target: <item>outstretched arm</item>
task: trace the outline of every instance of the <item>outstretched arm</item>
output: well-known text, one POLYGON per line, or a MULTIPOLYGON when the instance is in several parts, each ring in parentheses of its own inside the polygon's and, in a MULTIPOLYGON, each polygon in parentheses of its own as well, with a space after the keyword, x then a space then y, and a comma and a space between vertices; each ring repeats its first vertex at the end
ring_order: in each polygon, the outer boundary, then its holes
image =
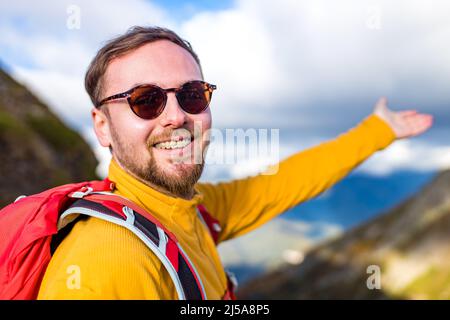
POLYGON ((298 204, 314 197, 329 188, 349 173, 362 162, 376 152, 385 148, 396 139, 411 137, 425 132, 432 124, 432 117, 412 110, 395 112, 387 107, 385 98, 381 98, 376 104, 373 114, 367 118, 354 128, 334 139, 307 150, 295 154, 280 162, 277 173, 273 175, 262 175, 216 184, 203 183, 197 185, 197 189, 205 196, 204 203, 209 210, 220 222, 223 229, 219 238, 219 242, 242 235, 256 228, 281 213, 298 204))

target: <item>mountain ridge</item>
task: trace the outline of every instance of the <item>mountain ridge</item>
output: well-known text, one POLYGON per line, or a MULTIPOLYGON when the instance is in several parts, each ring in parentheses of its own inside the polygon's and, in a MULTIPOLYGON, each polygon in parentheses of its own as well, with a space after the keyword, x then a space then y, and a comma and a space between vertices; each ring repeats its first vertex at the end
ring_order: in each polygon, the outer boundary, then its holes
POLYGON ((274 271, 250 281, 238 291, 238 296, 243 299, 389 299, 393 298, 406 299, 450 299, 450 269, 446 257, 450 257, 450 183, 450 169, 438 175, 418 193, 391 210, 361 225, 351 229, 338 238, 324 243, 311 250, 299 266, 286 265, 274 271), (367 286, 367 281, 370 275, 367 270, 371 266, 378 266, 381 272, 381 289, 370 290, 367 286))
POLYGON ((36 193, 58 185, 86 180, 98 179, 96 172, 98 161, 89 146, 76 131, 66 126, 49 108, 24 86, 11 77, 7 72, 0 68, 0 175, 2 179, 0 183, 0 207, 11 202, 18 196, 23 194, 27 195, 36 193))
POLYGON ((235 274, 242 285, 251 278, 259 276, 275 268, 292 257, 297 260, 315 246, 377 216, 381 213, 387 211, 416 193, 437 174, 433 172, 399 171, 392 174, 380 176, 375 176, 359 172, 354 172, 318 197, 300 204, 277 217, 268 223, 250 233, 227 242, 220 244, 219 249, 222 260, 227 268, 235 274), (264 247, 263 251, 259 250, 264 247))

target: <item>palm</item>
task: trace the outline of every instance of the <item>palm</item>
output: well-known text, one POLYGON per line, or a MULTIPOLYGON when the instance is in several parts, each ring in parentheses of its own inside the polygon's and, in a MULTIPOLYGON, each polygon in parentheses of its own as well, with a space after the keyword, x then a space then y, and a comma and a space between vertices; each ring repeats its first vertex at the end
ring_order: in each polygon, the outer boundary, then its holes
POLYGON ((376 104, 374 110, 374 114, 378 116, 388 124, 394 132, 397 139, 407 138, 419 135, 427 131, 432 126, 433 120, 432 115, 419 113, 415 110, 408 110, 395 112, 388 108, 386 98, 380 98, 376 104))

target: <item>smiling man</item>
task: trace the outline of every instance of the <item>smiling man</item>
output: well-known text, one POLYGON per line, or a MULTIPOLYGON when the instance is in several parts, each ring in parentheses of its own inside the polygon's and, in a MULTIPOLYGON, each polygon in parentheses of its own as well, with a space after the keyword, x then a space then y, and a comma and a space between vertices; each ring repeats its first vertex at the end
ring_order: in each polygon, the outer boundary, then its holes
MULTIPOLYGON (((123 35, 110 41, 97 54, 86 73, 86 88, 95 107, 92 112, 95 133, 101 145, 110 148, 112 155, 108 176, 115 184, 114 193, 130 200, 147 211, 175 236, 197 272, 208 299, 221 299, 227 294, 227 277, 216 249, 216 244, 244 234, 256 228, 290 208, 319 194, 347 175, 354 168, 374 153, 385 148, 395 140, 421 134, 432 125, 432 117, 412 110, 397 112, 389 110, 383 97, 376 105, 374 112, 357 126, 333 140, 294 155, 280 162, 277 173, 272 175, 260 175, 218 184, 197 183, 203 168, 205 151, 208 145, 208 130, 212 125, 210 100, 216 87, 204 79, 199 59, 189 44, 168 29, 135 27, 123 35), (217 243, 213 240, 197 211, 200 204, 219 222, 217 243)), ((93 217, 76 220, 71 230, 59 244, 48 266, 39 291, 38 299, 178 299, 177 290, 162 262, 133 232, 119 225, 93 217), (78 286, 68 286, 68 272, 75 265, 79 271, 78 286)))

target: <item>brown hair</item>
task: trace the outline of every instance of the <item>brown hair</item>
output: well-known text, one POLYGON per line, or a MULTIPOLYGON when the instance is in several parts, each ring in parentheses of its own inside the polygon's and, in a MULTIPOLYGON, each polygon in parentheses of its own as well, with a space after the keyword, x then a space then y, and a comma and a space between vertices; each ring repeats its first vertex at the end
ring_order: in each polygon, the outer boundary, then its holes
POLYGON ((111 60, 117 57, 121 56, 146 44, 152 42, 159 40, 168 40, 180 46, 188 51, 193 57, 199 66, 203 78, 203 74, 199 58, 193 50, 189 42, 181 38, 174 32, 168 29, 160 27, 146 27, 136 26, 131 28, 124 34, 110 40, 99 50, 89 66, 85 76, 85 88, 90 98, 95 107, 100 101, 103 88, 103 77, 111 60))

